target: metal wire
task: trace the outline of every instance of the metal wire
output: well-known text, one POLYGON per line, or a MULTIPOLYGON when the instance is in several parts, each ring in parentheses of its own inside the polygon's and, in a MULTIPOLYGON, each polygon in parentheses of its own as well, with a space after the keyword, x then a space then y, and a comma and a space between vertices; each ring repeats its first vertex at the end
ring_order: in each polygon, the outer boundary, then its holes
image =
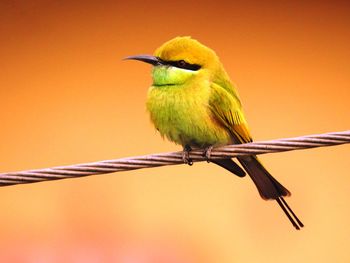
MULTIPOLYGON (((4 186, 45 181, 79 177, 125 171, 146 168, 161 166, 183 164, 182 152, 172 152, 170 153, 165 153, 109 160, 65 166, 61 166, 43 169, 39 169, 16 172, 0 173, 0 186, 4 186)), ((345 131, 305 136, 267 141, 262 141, 237 145, 231 145, 212 149, 211 154, 211 159, 231 158, 244 155, 254 155, 312 148, 338 145, 343 144, 350 143, 350 130, 345 131)), ((206 161, 202 149, 197 149, 190 152, 190 156, 193 162, 206 161)))

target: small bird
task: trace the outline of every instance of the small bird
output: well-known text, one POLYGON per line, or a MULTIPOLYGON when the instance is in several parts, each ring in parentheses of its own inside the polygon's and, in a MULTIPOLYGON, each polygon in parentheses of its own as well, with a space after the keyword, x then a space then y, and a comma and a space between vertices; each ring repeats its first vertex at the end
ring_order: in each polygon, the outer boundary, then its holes
MULTIPOLYGON (((242 106, 238 93, 215 52, 191 37, 185 37, 177 37, 168 41, 158 48, 153 55, 144 55, 130 56, 125 59, 142 61, 153 65, 152 72, 153 83, 149 89, 146 106, 153 123, 162 136, 177 144, 183 145, 184 150, 184 163, 193 164, 189 154, 192 148, 204 148, 208 161, 212 147, 234 144, 239 144, 252 142, 252 138, 245 118, 243 113, 242 106)), ((246 171, 256 186, 261 197, 266 200, 276 200, 294 227, 298 230, 304 226, 283 198, 292 194, 269 173, 255 155, 237 157, 244 170, 231 159, 212 160, 212 162, 243 178, 246 171)))

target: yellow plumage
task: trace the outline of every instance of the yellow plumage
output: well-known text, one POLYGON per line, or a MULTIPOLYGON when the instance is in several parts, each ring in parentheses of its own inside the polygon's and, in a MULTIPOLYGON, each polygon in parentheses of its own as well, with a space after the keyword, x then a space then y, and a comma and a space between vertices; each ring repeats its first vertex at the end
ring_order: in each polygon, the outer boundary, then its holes
POLYGON ((189 37, 178 37, 167 42, 155 51, 154 55, 165 61, 178 61, 183 60, 187 63, 200 65, 201 69, 197 71, 191 71, 170 67, 154 67, 153 72, 153 83, 148 93, 147 108, 151 115, 151 119, 161 134, 177 144, 199 147, 215 146, 236 143, 230 133, 238 133, 245 138, 242 142, 250 142, 250 136, 242 110, 238 95, 221 64, 215 52, 189 37))
MULTIPOLYGON (((252 139, 242 109, 242 105, 237 92, 229 77, 215 52, 197 41, 189 37, 177 37, 165 43, 155 51, 154 56, 145 55, 128 57, 128 59, 140 60, 153 65, 152 76, 153 82, 148 92, 147 107, 153 123, 161 135, 176 143, 181 144, 184 148, 195 147, 205 148, 235 143, 249 143, 252 139)), ((282 197, 290 195, 289 191, 284 187, 269 173, 255 156, 244 156, 237 159, 253 180, 262 198, 267 199, 275 199, 293 224, 298 229, 303 226, 282 197)), ((212 162, 240 176, 244 176, 244 171, 231 160, 212 160, 212 162)))

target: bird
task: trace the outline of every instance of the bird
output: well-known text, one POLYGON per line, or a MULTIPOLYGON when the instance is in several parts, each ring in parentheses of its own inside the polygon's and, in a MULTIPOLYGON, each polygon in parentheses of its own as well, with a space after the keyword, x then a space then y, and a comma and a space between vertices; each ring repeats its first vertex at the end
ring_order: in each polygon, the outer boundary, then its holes
POLYGON ((206 159, 240 177, 244 177, 247 173, 255 185, 261 197, 265 200, 275 200, 293 225, 298 230, 304 226, 287 203, 284 198, 291 195, 290 191, 275 179, 264 166, 257 156, 253 155, 236 157, 241 167, 231 159, 210 160, 211 148, 220 146, 253 142, 243 110, 239 94, 215 51, 189 36, 178 36, 166 42, 156 49, 153 55, 141 55, 127 56, 125 60, 135 60, 147 63, 152 65, 152 78, 153 82, 148 91, 147 95, 146 108, 150 115, 150 119, 161 136, 183 147, 183 161, 192 166, 192 160, 189 152, 194 148, 204 148, 206 159))

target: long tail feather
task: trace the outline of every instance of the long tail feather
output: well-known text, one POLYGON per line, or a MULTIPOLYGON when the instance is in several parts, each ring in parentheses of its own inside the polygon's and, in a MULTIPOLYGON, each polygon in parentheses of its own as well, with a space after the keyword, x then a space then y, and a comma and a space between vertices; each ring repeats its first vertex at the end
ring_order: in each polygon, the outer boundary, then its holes
POLYGON ((256 156, 250 156, 248 157, 239 157, 238 159, 239 161, 252 179, 258 190, 261 197, 266 200, 272 199, 276 200, 279 205, 288 218, 295 228, 299 230, 299 229, 305 225, 301 222, 286 202, 283 197, 286 196, 290 196, 291 194, 288 189, 287 189, 274 178, 265 168, 257 158, 256 156))
POLYGON ((240 177, 244 177, 246 174, 244 170, 237 164, 231 159, 221 159, 219 160, 211 160, 211 162, 216 164, 227 170, 240 177))

